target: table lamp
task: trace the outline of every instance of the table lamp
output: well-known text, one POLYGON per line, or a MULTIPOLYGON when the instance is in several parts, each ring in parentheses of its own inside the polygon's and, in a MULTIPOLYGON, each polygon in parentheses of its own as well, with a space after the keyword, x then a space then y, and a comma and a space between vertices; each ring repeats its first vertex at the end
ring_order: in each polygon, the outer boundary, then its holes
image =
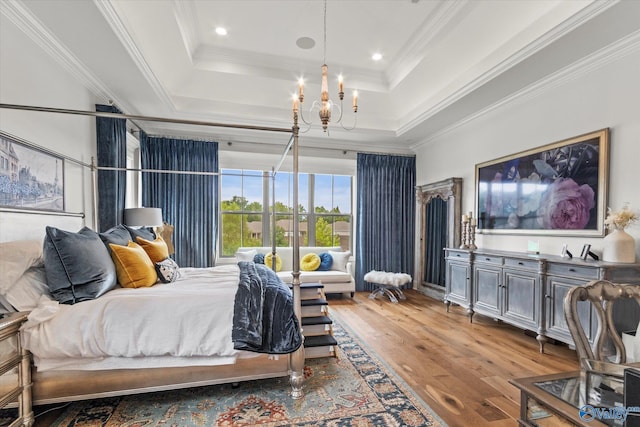
POLYGON ((162 210, 159 208, 142 207, 138 208, 128 208, 124 210, 124 224, 133 227, 154 227, 163 225, 162 214, 162 210))

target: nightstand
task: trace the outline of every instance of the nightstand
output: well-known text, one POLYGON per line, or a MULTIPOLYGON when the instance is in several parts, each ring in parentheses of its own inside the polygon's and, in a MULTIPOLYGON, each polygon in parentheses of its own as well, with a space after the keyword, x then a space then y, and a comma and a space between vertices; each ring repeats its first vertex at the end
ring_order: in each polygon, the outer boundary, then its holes
POLYGON ((2 378, 0 382, 0 409, 9 406, 18 408, 17 418, 10 425, 11 427, 18 426, 31 426, 34 422, 34 414, 32 410, 31 389, 32 384, 31 379, 30 355, 27 350, 22 349, 19 334, 19 327, 27 320, 28 312, 21 312, 6 315, 0 319, 0 374, 2 378))

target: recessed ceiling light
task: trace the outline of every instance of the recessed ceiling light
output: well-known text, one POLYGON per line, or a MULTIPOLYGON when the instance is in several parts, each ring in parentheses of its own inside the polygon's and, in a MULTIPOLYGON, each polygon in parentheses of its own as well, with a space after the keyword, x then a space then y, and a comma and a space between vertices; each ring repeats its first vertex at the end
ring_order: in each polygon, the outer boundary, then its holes
POLYGON ((221 36, 226 36, 227 34, 227 32, 226 28, 222 27, 216 27, 215 30, 216 34, 220 35, 221 36))
POLYGON ((382 54, 380 53, 374 53, 372 56, 372 60, 377 61, 381 60, 382 58, 382 54))

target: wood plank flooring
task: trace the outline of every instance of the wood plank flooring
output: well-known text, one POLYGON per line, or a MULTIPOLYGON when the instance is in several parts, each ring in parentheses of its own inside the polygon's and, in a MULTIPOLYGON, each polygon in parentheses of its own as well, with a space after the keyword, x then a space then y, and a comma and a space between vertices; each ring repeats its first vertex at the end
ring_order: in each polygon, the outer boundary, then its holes
MULTIPOLYGON (((538 341, 521 330, 479 315, 470 324, 465 310, 453 305, 448 314, 443 303, 408 289, 405 293, 408 299, 396 304, 381 296, 371 301, 366 292, 357 292, 353 299, 347 297, 329 298, 329 309, 362 339, 397 372, 412 389, 451 427, 486 426, 499 427, 516 425, 519 412, 519 391, 507 382, 511 379, 579 369, 576 353, 565 345, 546 344, 544 355, 538 352, 538 341)), ((56 410, 37 419, 34 427, 47 426, 63 411, 56 410)), ((36 413, 48 408, 36 408, 36 413)))
POLYGON ((576 353, 565 345, 546 344, 544 354, 540 354, 538 342, 524 331, 476 314, 471 324, 464 309, 452 305, 448 314, 443 303, 409 289, 405 294, 407 299, 396 304, 381 296, 371 301, 366 292, 357 292, 354 298, 333 298, 329 300, 330 313, 335 313, 338 320, 342 320, 400 375, 425 402, 450 426, 516 426, 519 412, 520 391, 508 383, 510 379, 579 369, 576 353))

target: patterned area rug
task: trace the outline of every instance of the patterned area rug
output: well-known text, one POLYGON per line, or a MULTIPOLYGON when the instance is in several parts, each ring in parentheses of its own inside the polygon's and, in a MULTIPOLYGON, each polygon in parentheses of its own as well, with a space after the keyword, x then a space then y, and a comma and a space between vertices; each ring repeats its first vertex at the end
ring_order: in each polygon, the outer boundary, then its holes
POLYGON ((336 322, 334 326, 334 334, 339 344, 338 358, 308 359, 305 369, 305 398, 295 401, 288 396, 289 388, 287 378, 243 382, 236 388, 226 385, 212 386, 78 402, 71 404, 52 426, 59 427, 68 426, 99 427, 136 427, 159 426, 176 427, 199 426, 359 426, 445 426, 444 422, 378 357, 353 333, 336 322))

